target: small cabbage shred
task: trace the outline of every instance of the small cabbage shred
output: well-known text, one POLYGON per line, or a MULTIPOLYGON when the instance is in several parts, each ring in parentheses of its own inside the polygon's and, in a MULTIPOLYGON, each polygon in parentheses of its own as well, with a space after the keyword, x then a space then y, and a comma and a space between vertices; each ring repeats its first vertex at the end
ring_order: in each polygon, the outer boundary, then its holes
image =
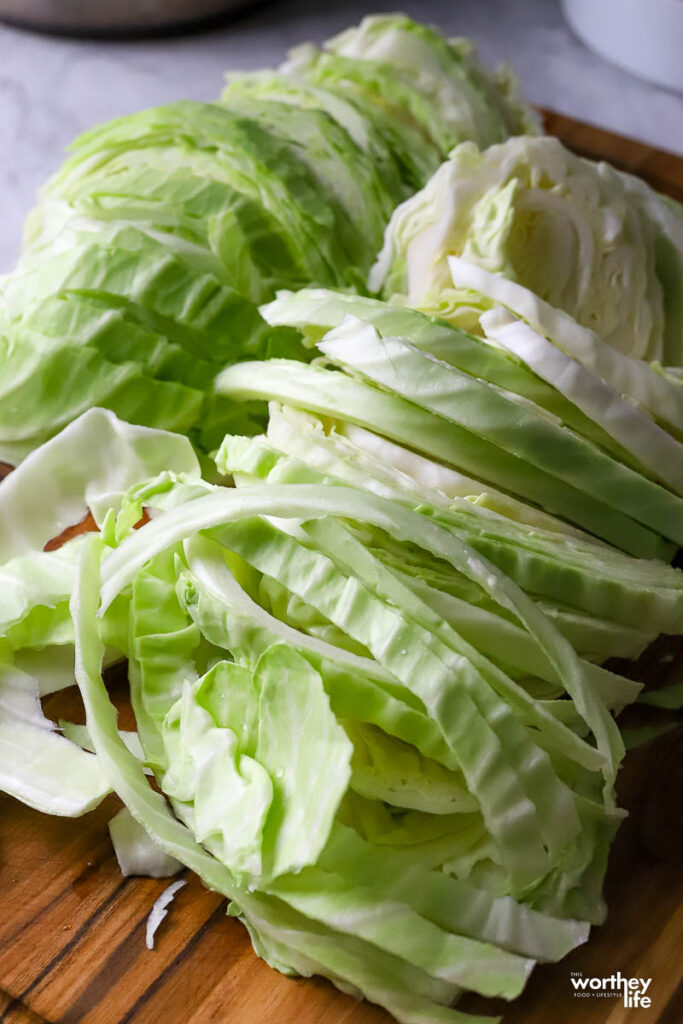
POLYGON ((186 884, 186 880, 178 880, 167 887, 155 902, 149 915, 146 926, 146 947, 151 950, 154 948, 154 939, 156 932, 168 913, 168 907, 175 897, 176 893, 186 884))
MULTIPOLYGON (((602 888, 611 843, 623 819, 614 784, 626 749, 676 726, 683 701, 680 681, 653 691, 614 670, 612 659, 637 659, 659 635, 683 635, 683 572, 671 564, 683 541, 683 222, 681 208, 630 176, 580 158, 546 136, 508 71, 483 68, 470 45, 400 15, 371 16, 321 46, 298 46, 278 69, 229 74, 217 103, 179 102, 122 118, 83 134, 31 213, 19 266, 0 283, 0 459, 16 467, 0 485, 0 790, 44 813, 77 817, 116 797, 122 805, 108 825, 121 873, 166 878, 188 869, 227 901, 227 912, 245 924, 257 955, 283 974, 326 977, 341 990, 381 1005, 401 1024, 494 1024, 455 1008, 463 992, 512 1001, 521 994, 535 964, 563 959, 606 917, 602 888), (69 722, 57 718, 61 691, 70 687, 69 722)), ((149 948, 184 877, 167 886, 151 909, 145 934, 149 948)))

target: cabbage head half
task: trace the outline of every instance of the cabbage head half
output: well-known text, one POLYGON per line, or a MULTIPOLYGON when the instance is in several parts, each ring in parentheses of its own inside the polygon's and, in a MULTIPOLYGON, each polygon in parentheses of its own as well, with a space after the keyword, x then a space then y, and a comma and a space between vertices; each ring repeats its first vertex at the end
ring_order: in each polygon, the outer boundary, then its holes
POLYGON ((519 136, 482 150, 470 141, 457 145, 424 189, 397 208, 387 230, 384 247, 370 277, 370 284, 387 295, 407 294, 409 304, 446 315, 455 314, 464 325, 463 294, 453 288, 447 257, 453 254, 526 287, 554 307, 566 312, 624 355, 679 367, 683 358, 683 321, 680 298, 683 273, 683 209, 636 179, 602 163, 596 163, 573 154, 556 138, 519 136))

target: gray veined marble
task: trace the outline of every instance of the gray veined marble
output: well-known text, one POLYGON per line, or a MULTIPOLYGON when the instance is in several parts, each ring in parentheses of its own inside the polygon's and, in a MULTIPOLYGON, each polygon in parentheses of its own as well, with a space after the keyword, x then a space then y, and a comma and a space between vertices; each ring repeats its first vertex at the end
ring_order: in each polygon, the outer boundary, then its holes
POLYGON ((401 8, 421 19, 432 21, 447 33, 472 36, 486 62, 508 61, 516 67, 527 95, 535 102, 683 154, 683 97, 645 83, 608 64, 585 48, 569 31, 554 0, 433 0, 359 3, 334 0, 315 4, 308 0, 281 0, 260 7, 218 30, 181 37, 137 42, 90 42, 40 36, 0 25, 0 273, 10 269, 18 251, 22 222, 42 181, 59 166, 64 148, 78 132, 96 122, 180 97, 211 99, 219 92, 223 69, 245 69, 278 63, 288 47, 307 39, 319 41, 372 11, 401 8))

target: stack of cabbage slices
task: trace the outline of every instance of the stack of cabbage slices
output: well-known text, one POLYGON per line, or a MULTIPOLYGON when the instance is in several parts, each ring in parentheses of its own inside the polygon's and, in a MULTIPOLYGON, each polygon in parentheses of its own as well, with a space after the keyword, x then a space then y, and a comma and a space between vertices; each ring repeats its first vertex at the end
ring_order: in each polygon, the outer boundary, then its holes
POLYGON ((636 700, 677 709, 681 684, 652 692, 603 666, 610 657, 636 658, 658 634, 683 634, 683 574, 669 564, 683 540, 683 219, 680 208, 632 178, 574 156, 540 131, 509 74, 481 68, 470 47, 398 15, 368 18, 324 46, 298 48, 279 70, 230 76, 217 104, 178 103, 114 121, 83 136, 31 215, 19 267, 2 282, 0 339, 0 457, 15 467, 0 488, 0 788, 43 812, 79 816, 114 790, 124 802, 110 829, 123 872, 169 875, 188 867, 229 900, 228 912, 245 922, 258 955, 284 974, 325 976, 343 990, 379 1003, 405 1024, 484 1022, 452 1008, 463 990, 511 1000, 520 993, 535 962, 559 960, 605 918, 601 889, 611 841, 622 819, 613 786, 625 750, 617 715, 636 700), (126 658, 137 729, 121 733, 101 672, 126 658), (40 697, 78 683, 86 724, 48 720, 40 697), (90 512, 98 531, 49 544, 90 512))

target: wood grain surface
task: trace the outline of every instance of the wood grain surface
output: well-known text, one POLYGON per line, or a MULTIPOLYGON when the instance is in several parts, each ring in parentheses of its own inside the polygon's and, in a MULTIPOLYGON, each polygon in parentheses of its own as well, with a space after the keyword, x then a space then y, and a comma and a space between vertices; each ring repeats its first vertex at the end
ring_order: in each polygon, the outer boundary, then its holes
MULTIPOLYGON (((121 877, 109 840, 106 824, 120 804, 113 795, 87 817, 73 821, 40 815, 8 797, 0 797, 0 1024, 269 1024, 390 1024, 386 1012, 341 994, 324 980, 288 980, 253 955, 245 928, 225 915, 226 903, 188 874, 188 885, 178 893, 150 951, 145 946, 145 922, 151 906, 169 881, 121 877)), ((629 754, 617 780, 620 803, 631 812, 612 849, 606 885, 609 913, 607 924, 593 931, 589 942, 559 964, 537 967, 523 996, 512 1005, 467 996, 462 1009, 502 1013, 507 1024, 683 1024, 683 876, 680 851, 683 834, 683 741, 680 729, 629 754), (604 977, 618 970, 625 976, 651 978, 652 1008, 624 1010, 620 999, 574 998, 569 972, 604 977)), ((582 155, 606 159, 642 177, 662 191, 683 200, 683 159, 547 111, 546 127, 582 155)), ((629 671, 652 685, 660 685, 683 665, 683 650, 678 646, 673 661, 670 648, 659 646, 629 671)), ((78 695, 68 690, 45 701, 49 715, 83 721, 78 695)), ((120 711, 121 727, 131 727, 122 679, 111 678, 110 689, 120 711)))

